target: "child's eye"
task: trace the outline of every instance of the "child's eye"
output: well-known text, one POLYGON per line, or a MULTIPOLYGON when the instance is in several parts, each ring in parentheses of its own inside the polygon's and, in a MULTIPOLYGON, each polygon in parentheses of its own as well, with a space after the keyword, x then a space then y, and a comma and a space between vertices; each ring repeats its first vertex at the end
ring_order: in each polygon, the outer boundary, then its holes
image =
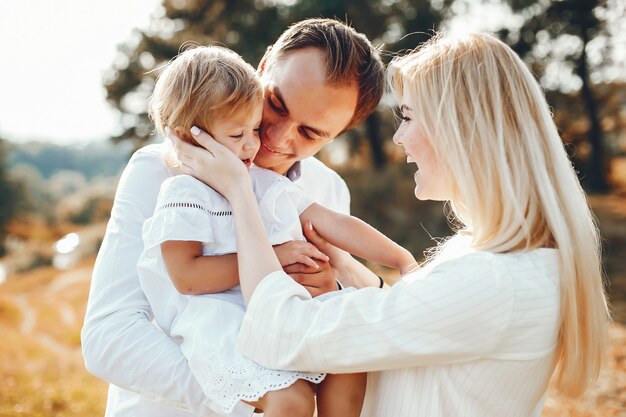
POLYGON ((243 131, 242 133, 235 135, 231 135, 230 137, 236 141, 237 141, 243 138, 243 131))

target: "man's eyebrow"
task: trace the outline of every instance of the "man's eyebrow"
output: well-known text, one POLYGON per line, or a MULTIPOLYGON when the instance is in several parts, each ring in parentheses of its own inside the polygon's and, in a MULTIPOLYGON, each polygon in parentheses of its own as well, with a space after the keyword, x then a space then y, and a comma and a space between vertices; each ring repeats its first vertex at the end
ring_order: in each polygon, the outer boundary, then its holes
POLYGON ((289 112, 287 107, 282 96, 278 87, 276 85, 273 89, 273 94, 278 100, 280 102, 284 112, 288 114, 289 112))
MULTIPOLYGON (((330 133, 327 132, 321 129, 315 128, 311 126, 303 125, 302 128, 311 132, 317 136, 322 137, 331 137, 330 133)), ((276 85, 273 89, 273 94, 281 104, 282 107, 285 113, 289 114, 289 111, 283 98, 278 87, 276 85)))

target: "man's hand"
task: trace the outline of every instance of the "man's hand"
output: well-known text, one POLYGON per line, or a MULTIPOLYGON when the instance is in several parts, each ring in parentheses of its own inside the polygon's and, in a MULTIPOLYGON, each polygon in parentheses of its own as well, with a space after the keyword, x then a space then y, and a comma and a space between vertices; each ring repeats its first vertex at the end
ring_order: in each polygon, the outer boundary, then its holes
POLYGON ((317 262, 318 268, 314 268, 303 264, 297 263, 284 267, 284 271, 293 278, 296 282, 305 287, 312 297, 315 297, 328 292, 338 290, 339 287, 335 278, 335 273, 328 262, 318 261, 317 262))

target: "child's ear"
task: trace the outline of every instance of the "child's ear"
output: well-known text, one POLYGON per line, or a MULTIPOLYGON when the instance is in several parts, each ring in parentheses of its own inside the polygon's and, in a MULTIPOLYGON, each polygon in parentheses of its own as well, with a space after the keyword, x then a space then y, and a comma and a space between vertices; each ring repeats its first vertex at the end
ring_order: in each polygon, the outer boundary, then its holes
POLYGON ((174 132, 179 138, 188 143, 192 142, 193 139, 189 130, 184 128, 180 126, 176 126, 175 128, 174 126, 174 132))

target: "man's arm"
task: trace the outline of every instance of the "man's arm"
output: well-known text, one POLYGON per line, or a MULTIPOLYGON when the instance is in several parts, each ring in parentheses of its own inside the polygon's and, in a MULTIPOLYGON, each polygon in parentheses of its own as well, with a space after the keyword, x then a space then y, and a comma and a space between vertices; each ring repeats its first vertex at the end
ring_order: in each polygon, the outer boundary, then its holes
POLYGON ((86 315, 81 337, 86 368, 95 375, 124 389, 143 394, 159 402, 190 411, 198 415, 206 414, 209 410, 202 390, 194 378, 178 345, 152 323, 152 313, 148 302, 139 284, 136 265, 143 248, 141 231, 144 220, 152 214, 161 183, 170 175, 160 160, 159 147, 153 146, 146 150, 142 150, 134 155, 121 177, 107 231, 95 264, 86 315))

